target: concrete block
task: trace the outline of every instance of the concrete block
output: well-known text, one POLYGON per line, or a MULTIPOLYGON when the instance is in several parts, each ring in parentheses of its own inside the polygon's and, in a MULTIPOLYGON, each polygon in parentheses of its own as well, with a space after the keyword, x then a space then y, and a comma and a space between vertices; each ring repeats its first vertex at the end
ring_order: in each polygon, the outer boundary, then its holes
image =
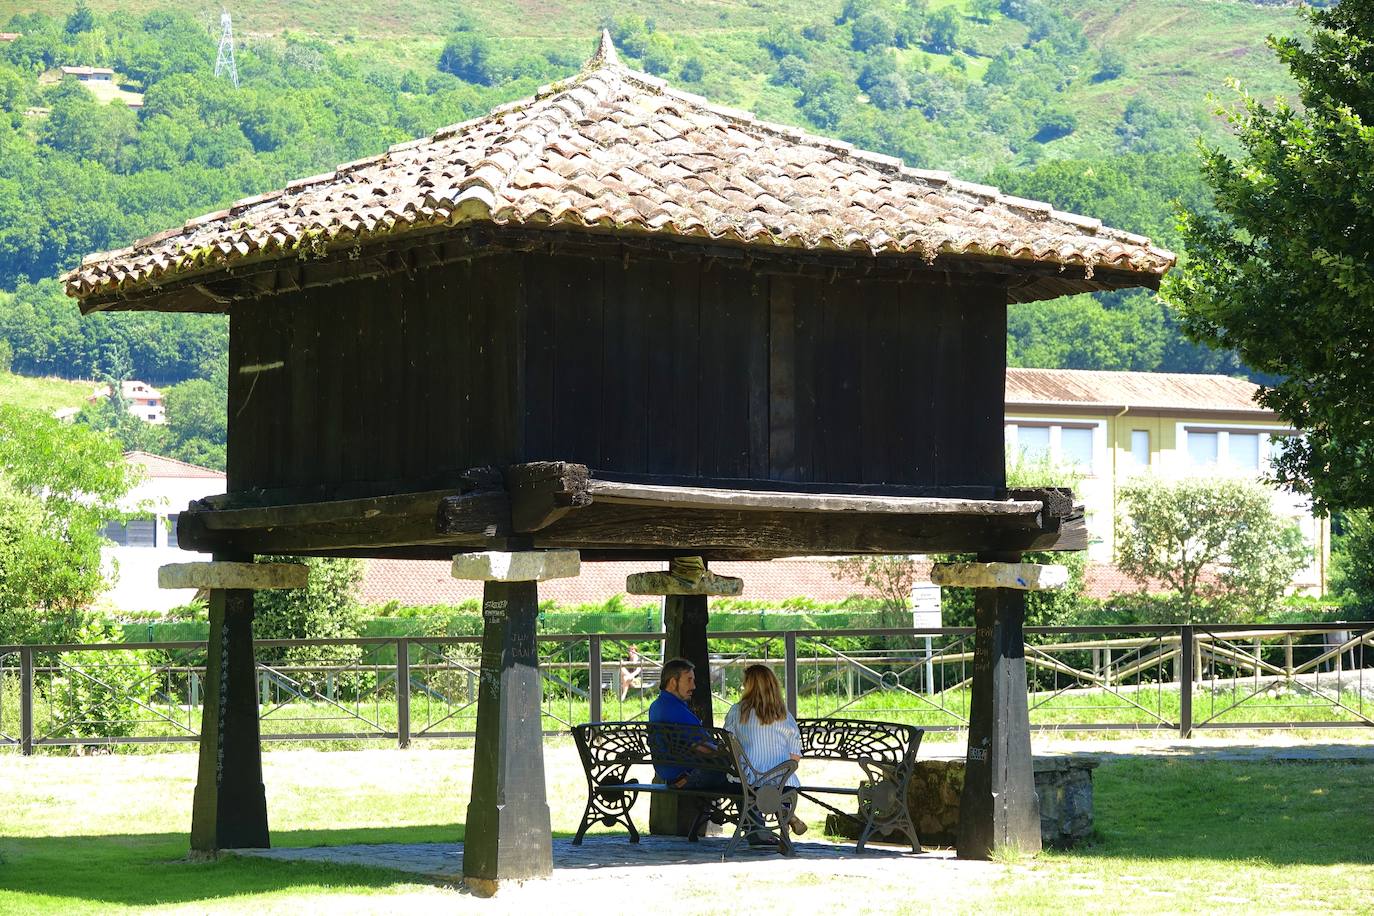
POLYGON ((262 564, 239 562, 213 561, 163 565, 158 569, 158 586, 165 589, 245 589, 254 590, 303 588, 307 586, 308 568, 300 564, 262 564))
POLYGON ((492 551, 458 554, 453 559, 451 574, 455 579, 505 582, 540 581, 578 576, 580 570, 580 553, 575 550, 559 549, 511 552, 492 551))
POLYGON ((1031 591, 1051 590, 1064 587, 1069 581, 1068 568, 1062 565, 1049 565, 1022 563, 938 563, 933 566, 930 579, 935 585, 975 588, 998 588, 1031 591))

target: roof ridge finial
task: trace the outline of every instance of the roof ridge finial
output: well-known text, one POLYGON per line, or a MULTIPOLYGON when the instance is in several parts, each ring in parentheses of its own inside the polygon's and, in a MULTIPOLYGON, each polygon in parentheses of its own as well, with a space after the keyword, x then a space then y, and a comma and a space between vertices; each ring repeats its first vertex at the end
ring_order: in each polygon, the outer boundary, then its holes
POLYGON ((586 69, 596 69, 608 66, 616 66, 620 64, 618 54, 608 29, 603 28, 601 32, 595 52, 587 63, 586 69))

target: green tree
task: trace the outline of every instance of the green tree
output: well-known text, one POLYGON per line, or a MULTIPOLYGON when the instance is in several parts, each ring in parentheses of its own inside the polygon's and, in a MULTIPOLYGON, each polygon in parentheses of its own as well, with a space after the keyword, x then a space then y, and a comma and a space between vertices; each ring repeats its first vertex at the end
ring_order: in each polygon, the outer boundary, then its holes
POLYGON ((945 6, 927 16, 925 47, 936 53, 948 54, 957 49, 961 20, 955 6, 945 6))
POLYGON ((679 73, 679 77, 683 82, 698 83, 704 78, 704 65, 700 58, 695 55, 686 59, 682 64, 679 73))
POLYGON ((91 31, 95 26, 95 21, 93 13, 88 7, 84 0, 78 0, 73 12, 68 16, 65 25, 65 32, 70 36, 91 31))
POLYGON ((1182 314, 1186 332, 1210 346, 1235 349, 1248 366, 1278 379, 1263 387, 1259 400, 1305 434, 1277 460, 1277 478, 1295 489, 1312 494, 1319 509, 1374 507, 1374 438, 1368 433, 1374 421, 1374 265, 1368 246, 1374 235, 1374 199, 1369 192, 1374 162, 1374 4, 1345 0, 1332 8, 1303 12, 1310 20, 1309 40, 1271 38, 1270 45, 1298 84, 1300 106, 1266 105, 1245 95, 1230 118, 1242 151, 1234 159, 1216 146, 1204 151, 1203 172, 1214 192, 1220 217, 1192 211, 1184 215, 1188 258, 1165 292, 1182 314))
POLYGON ((852 27, 852 47, 858 51, 867 51, 873 49, 884 49, 892 46, 894 39, 894 27, 888 19, 877 13, 866 13, 855 21, 852 27))
POLYGON ((854 86, 834 73, 825 73, 808 79, 797 105, 808 119, 819 128, 833 130, 854 105, 854 86))
POLYGON ((224 374, 217 372, 215 380, 193 379, 171 387, 166 391, 165 400, 168 439, 167 452, 170 456, 199 465, 224 471, 226 464, 227 420, 227 397, 224 374))
MULTIPOLYGON (((308 586, 303 589, 262 591, 255 594, 254 635, 256 639, 348 639, 359 635, 361 612, 356 600, 363 570, 362 561, 348 558, 312 558, 262 556, 257 561, 304 564, 309 570, 308 586)), ((356 646, 325 645, 262 649, 259 654, 260 661, 285 668, 348 665, 360 661, 363 652, 356 646)), ((289 670, 284 675, 296 683, 298 690, 307 696, 327 690, 331 686, 322 672, 289 670)), ((346 689, 357 684, 357 674, 333 682, 332 686, 346 689)))
POLYGON ((641 58, 644 69, 651 74, 662 75, 668 73, 673 66, 675 55, 674 47, 671 39, 658 31, 649 36, 644 53, 641 58))
POLYGON ((439 69, 468 82, 491 86, 499 80, 498 72, 494 65, 490 44, 486 38, 474 32, 464 31, 456 33, 449 38, 441 53, 438 64, 439 69))
POLYGON ((1256 482, 1202 478, 1168 483, 1146 477, 1120 488, 1121 514, 1117 521, 1116 564, 1143 589, 1152 581, 1159 581, 1173 593, 1169 601, 1150 606, 1161 622, 1225 622, 1260 619, 1272 610, 1297 572, 1309 561, 1310 553, 1296 524, 1278 517, 1273 511, 1270 491, 1256 482))
POLYGON ((0 404, 0 619, 11 638, 37 625, 41 614, 72 615, 90 603, 105 586, 100 564, 101 531, 107 520, 125 517, 118 506, 135 482, 134 472, 125 464, 117 441, 82 426, 65 425, 41 412, 0 404))
POLYGON ((1340 533, 1334 540, 1331 561, 1331 576, 1330 589, 1332 594, 1356 604, 1366 611, 1374 607, 1374 515, 1368 510, 1353 510, 1340 516, 1340 533))

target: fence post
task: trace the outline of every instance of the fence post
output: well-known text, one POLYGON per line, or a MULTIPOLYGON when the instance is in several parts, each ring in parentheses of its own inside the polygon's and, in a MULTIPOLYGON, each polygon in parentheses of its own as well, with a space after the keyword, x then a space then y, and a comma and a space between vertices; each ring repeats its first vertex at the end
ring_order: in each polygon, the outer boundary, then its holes
POLYGON ((786 631, 784 635, 785 658, 784 663, 787 708, 794 718, 798 715, 798 674, 796 636, 796 631, 786 631))
POLYGON ((398 744, 401 749, 409 748, 411 742, 410 725, 410 679, 409 640, 400 637, 397 641, 396 697, 398 721, 398 744))
POLYGON ((1181 629, 1181 672, 1179 688, 1180 692, 1180 736, 1186 739, 1191 737, 1193 725, 1192 716, 1193 683, 1195 678, 1194 663, 1194 633, 1192 625, 1183 625, 1181 629))
MULTIPOLYGON (((602 637, 598 634, 592 634, 589 638, 589 681, 588 685, 589 717, 590 722, 602 722, 602 637)), ((613 686, 619 698, 619 689, 620 679, 616 677, 613 681, 613 686)))
POLYGON ((20 723, 21 753, 25 756, 32 756, 34 741, 33 711, 34 675, 33 650, 29 646, 20 649, 20 723))

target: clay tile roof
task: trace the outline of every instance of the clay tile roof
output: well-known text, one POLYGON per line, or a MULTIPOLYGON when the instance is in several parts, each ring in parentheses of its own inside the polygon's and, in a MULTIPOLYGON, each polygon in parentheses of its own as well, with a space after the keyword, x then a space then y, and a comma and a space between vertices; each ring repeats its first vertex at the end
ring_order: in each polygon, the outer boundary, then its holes
MULTIPOLYGON (((1095 220, 1058 212, 1045 204, 1002 195, 992 187, 953 180, 945 173, 908 169, 895 159, 709 103, 621 65, 606 34, 582 73, 480 117, 322 175, 291 182, 284 190, 188 221, 180 230, 142 239, 127 249, 88 256, 64 278, 68 292, 93 307, 131 293, 148 293, 168 281, 222 273, 240 263, 295 258, 298 252, 353 250, 371 240, 421 230, 474 224, 585 228, 601 232, 713 239, 751 247, 781 247, 935 259, 969 257, 1002 259, 1116 272, 1109 286, 1154 285, 1176 258, 1143 238, 1105 228, 1095 220)), ((1074 289, 1043 278, 1016 298, 1058 296, 1074 289)))
POLYGON ((1086 406, 1107 408, 1172 409, 1242 412, 1270 417, 1271 412, 1254 401, 1259 387, 1247 380, 1218 375, 1054 369, 1008 368, 1006 375, 1005 399, 1007 408, 1045 406, 1086 406))
POLYGON ((219 471, 170 458, 140 451, 131 451, 124 454, 126 463, 142 467, 149 478, 184 478, 225 479, 224 472, 219 471))

